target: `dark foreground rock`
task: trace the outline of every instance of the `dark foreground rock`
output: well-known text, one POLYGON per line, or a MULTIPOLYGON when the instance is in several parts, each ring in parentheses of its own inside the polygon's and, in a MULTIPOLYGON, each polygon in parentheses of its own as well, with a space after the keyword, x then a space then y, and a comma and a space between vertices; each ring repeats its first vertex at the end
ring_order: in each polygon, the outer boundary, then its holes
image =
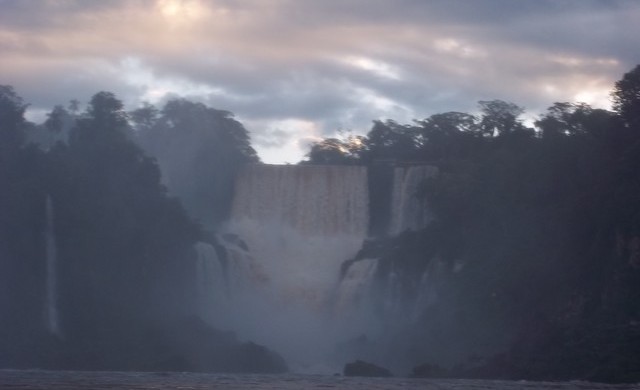
POLYGON ((84 338, 69 336, 63 339, 48 337, 39 337, 26 338, 9 343, 0 335, 0 345, 8 346, 0 350, 0 368, 111 371, 161 371, 251 373, 283 373, 287 371, 286 363, 281 356, 265 347, 251 342, 240 342, 233 332, 219 331, 196 317, 190 317, 163 324, 155 328, 136 329, 131 328, 118 332, 103 333, 84 338))
POLYGON ((280 373, 287 372, 287 365, 281 356, 265 347, 251 342, 239 342, 234 333, 217 330, 197 318, 188 318, 178 323, 164 337, 168 342, 169 347, 161 359, 156 358, 157 369, 168 371, 232 372, 253 373, 280 373))
POLYGON ((352 376, 375 377, 391 377, 392 375, 390 371, 385 368, 366 362, 359 360, 355 360, 357 361, 351 363, 347 363, 344 368, 343 372, 345 376, 352 376))
POLYGON ((590 324, 586 326, 566 327, 552 325, 541 327, 518 340, 510 350, 489 359, 482 364, 471 368, 460 368, 453 373, 456 377, 496 379, 552 381, 580 380, 603 383, 640 383, 640 323, 630 323, 623 325, 590 324))

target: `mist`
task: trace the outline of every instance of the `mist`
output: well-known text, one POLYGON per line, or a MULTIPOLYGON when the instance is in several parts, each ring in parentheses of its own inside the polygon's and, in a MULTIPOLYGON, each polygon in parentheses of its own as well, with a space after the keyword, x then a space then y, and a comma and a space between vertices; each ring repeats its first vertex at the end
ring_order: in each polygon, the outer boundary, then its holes
POLYGON ((335 378, 348 375, 628 383, 640 382, 640 71, 636 41, 640 33, 640 3, 620 0, 510 1, 499 0, 465 1, 266 0, 254 1, 152 0, 108 2, 0 0, 0 378, 11 370, 104 371, 183 373, 263 374, 281 378, 335 378))
POLYGON ((2 210, 0 331, 2 367, 105 370, 334 373, 353 360, 364 360, 401 374, 499 378, 562 379, 580 378, 615 382, 632 380, 633 372, 622 369, 636 359, 638 291, 636 172, 638 103, 629 92, 638 89, 638 66, 614 85, 614 111, 595 109, 583 103, 555 103, 529 128, 523 120, 524 108, 499 100, 479 102, 480 115, 449 111, 407 124, 376 120, 367 135, 324 139, 311 144, 306 159, 295 166, 260 163, 247 130, 232 114, 181 98, 129 110, 112 92, 97 92, 82 111, 74 104, 54 107, 42 124, 23 119, 27 104, 10 85, 0 88, 2 210))

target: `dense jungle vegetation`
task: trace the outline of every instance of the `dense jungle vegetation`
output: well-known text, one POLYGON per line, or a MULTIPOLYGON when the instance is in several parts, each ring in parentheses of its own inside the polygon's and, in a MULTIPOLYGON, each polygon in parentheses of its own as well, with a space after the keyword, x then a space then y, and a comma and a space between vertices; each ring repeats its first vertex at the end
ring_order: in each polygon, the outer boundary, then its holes
MULTIPOLYGON (((502 353, 453 369, 452 375, 557 379, 585 378, 612 382, 640 379, 640 130, 640 65, 618 80, 612 92, 613 112, 569 102, 555 103, 530 126, 522 121, 523 108, 501 100, 479 101, 479 113, 443 112, 409 124, 376 120, 367 135, 325 139, 311 145, 306 164, 431 164, 439 169, 438 176, 426 182, 417 196, 426 198, 435 219, 427 228, 390 238, 394 244, 384 257, 406 269, 423 269, 436 258, 449 266, 451 277, 440 304, 423 314, 422 328, 411 330, 417 344, 456 339, 452 345, 431 344, 434 353, 475 343, 488 344, 506 341, 502 353), (449 318, 440 323, 432 318, 449 318)), ((0 366, 52 366, 64 360, 67 367, 139 367, 162 337, 153 333, 176 326, 172 322, 193 312, 193 267, 185 266, 196 241, 205 240, 228 215, 234 176, 242 164, 259 162, 246 129, 229 113, 182 99, 168 101, 161 110, 148 104, 129 113, 112 93, 98 92, 81 112, 77 101, 53 108, 44 124, 29 123, 24 116, 27 105, 11 86, 0 86, 0 344, 0 366), (66 330, 64 341, 43 332, 43 314, 46 200, 49 196, 53 205, 60 267, 60 306, 66 330), (127 349, 130 340, 151 339, 140 351, 127 349)))

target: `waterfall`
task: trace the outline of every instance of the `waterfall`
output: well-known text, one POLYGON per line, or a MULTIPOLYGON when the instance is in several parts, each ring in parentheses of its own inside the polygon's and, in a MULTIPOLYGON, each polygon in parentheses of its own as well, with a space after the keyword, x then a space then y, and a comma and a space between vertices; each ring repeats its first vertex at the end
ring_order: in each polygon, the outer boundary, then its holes
MULTIPOLYGON (((209 275, 197 277, 204 316, 216 326, 235 330, 240 337, 259 342, 277 350, 298 367, 324 360, 327 355, 335 352, 336 344, 363 337, 374 339, 384 326, 379 314, 408 316, 402 288, 404 276, 392 269, 380 278, 381 259, 375 255, 362 257, 349 263, 341 274, 341 270, 346 260, 355 258, 370 230, 370 186, 367 168, 357 166, 271 165, 246 165, 236 179, 230 219, 217 239, 220 254, 210 244, 198 244, 198 271, 209 275), (223 299, 207 299, 207 294, 216 294, 223 299), (217 258, 224 251, 224 259, 217 258)), ((425 201, 417 196, 421 183, 436 173, 436 168, 424 166, 401 166, 389 171, 388 180, 375 186, 388 195, 379 199, 375 206, 388 215, 389 226, 381 226, 380 230, 392 235, 426 226, 431 217, 425 209, 425 201)), ((425 304, 430 278, 426 277, 419 288, 418 306, 425 304)))
POLYGON ((226 301, 228 297, 227 284, 223 265, 213 245, 203 242, 198 242, 195 247, 197 256, 196 261, 196 287, 198 304, 201 314, 205 317, 209 316, 210 312, 209 308, 220 304, 226 301))
POLYGON ((411 312, 411 320, 416 321, 423 312, 428 308, 439 302, 441 291, 450 272, 446 268, 445 262, 438 258, 433 258, 423 273, 418 286, 415 296, 415 300, 411 312))
POLYGON ((334 320, 331 305, 339 278, 342 262, 356 255, 369 229, 367 168, 354 166, 251 165, 245 167, 237 179, 231 215, 226 229, 241 239, 246 248, 231 242, 224 243, 228 256, 229 283, 235 284, 232 300, 236 310, 229 310, 225 319, 240 335, 273 347, 294 362, 303 365, 319 361, 318 355, 328 353, 334 342, 345 331, 334 320))
POLYGON ((343 261, 353 256, 359 249, 368 229, 368 193, 366 168, 353 166, 291 166, 251 165, 238 178, 229 229, 245 240, 251 253, 256 259, 272 288, 271 293, 284 304, 300 303, 321 306, 326 303, 329 291, 333 287, 343 261))
POLYGON ((396 235, 406 230, 416 230, 425 227, 432 218, 428 211, 425 200, 419 196, 420 187, 426 179, 433 177, 437 174, 437 168, 431 166, 421 165, 394 167, 391 203, 391 215, 390 225, 388 230, 390 235, 396 235))
POLYGON ((361 320, 373 321, 374 280, 378 266, 379 259, 371 258, 365 258, 350 263, 346 269, 336 291, 336 297, 334 306, 335 314, 342 318, 346 317, 358 327, 361 320))
POLYGON ((58 277, 57 252, 54 225, 54 211, 51 196, 47 194, 45 210, 45 256, 46 263, 44 317, 46 330, 53 335, 61 336, 60 321, 58 307, 58 277))
POLYGON ((364 236, 368 228, 368 194, 366 168, 355 166, 266 165, 251 165, 246 167, 237 182, 232 212, 232 221, 247 220, 278 225, 294 229, 308 236, 330 236, 349 235, 364 236))
POLYGON ((385 276, 380 287, 384 292, 382 304, 382 310, 384 318, 393 318, 391 322, 385 325, 401 327, 417 321, 425 310, 434 305, 439 301, 442 288, 447 277, 447 271, 444 263, 441 259, 435 258, 430 260, 424 271, 419 274, 407 274, 406 269, 403 273, 396 264, 392 264, 391 269, 385 276))

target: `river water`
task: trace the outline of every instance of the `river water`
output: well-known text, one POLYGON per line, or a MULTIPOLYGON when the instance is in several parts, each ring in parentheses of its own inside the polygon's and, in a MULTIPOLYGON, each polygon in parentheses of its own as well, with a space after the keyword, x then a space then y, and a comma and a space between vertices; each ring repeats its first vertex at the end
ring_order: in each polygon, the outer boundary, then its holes
POLYGON ((470 390, 494 389, 503 390, 530 389, 579 390, 612 389, 640 389, 640 384, 632 385, 609 385, 584 382, 538 382, 516 381, 460 380, 440 380, 401 378, 361 378, 323 375, 299 375, 293 374, 277 375, 175 373, 105 372, 55 371, 33 370, 0 370, 0 389, 22 390, 27 389, 44 389, 61 390, 90 389, 103 390, 128 389, 133 390, 154 389, 158 390, 171 389, 191 390, 208 389, 279 389, 283 390, 294 389, 377 389, 470 390))

